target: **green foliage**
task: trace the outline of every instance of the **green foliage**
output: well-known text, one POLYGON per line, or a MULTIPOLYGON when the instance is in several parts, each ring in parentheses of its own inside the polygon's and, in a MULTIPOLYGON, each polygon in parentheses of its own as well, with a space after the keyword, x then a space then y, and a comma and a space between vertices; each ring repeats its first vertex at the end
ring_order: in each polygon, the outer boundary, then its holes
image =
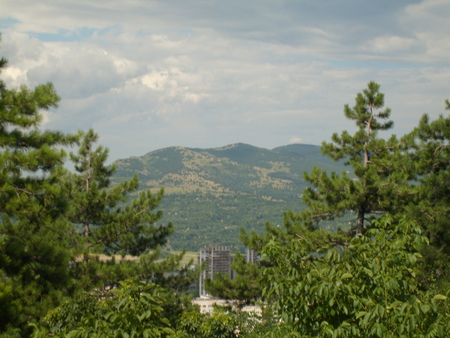
POLYGON ((75 166, 75 173, 68 173, 65 178, 66 197, 70 202, 70 207, 65 216, 76 226, 81 227, 82 236, 77 237, 83 259, 78 259, 74 264, 73 273, 85 290, 104 284, 116 284, 121 280, 135 276, 141 276, 147 280, 158 281, 162 280, 161 276, 169 271, 174 271, 182 257, 174 256, 163 262, 155 263, 159 256, 158 246, 166 243, 168 237, 173 231, 172 224, 158 226, 154 224, 162 218, 162 211, 154 211, 158 206, 163 196, 163 188, 155 196, 149 190, 140 192, 137 197, 129 201, 129 195, 135 193, 139 185, 138 176, 134 175, 132 179, 110 187, 110 179, 116 169, 114 165, 109 167, 105 165, 109 151, 101 146, 94 148, 99 136, 91 129, 87 133, 79 132, 80 146, 77 154, 71 153, 71 159, 75 166), (141 257, 142 264, 128 261, 122 261, 118 263, 113 259, 107 262, 101 261, 97 254, 111 255, 116 254, 138 256, 148 252, 154 250, 152 254, 141 257))
MULTIPOLYGON (((58 304, 63 294, 71 292, 72 284, 69 268, 69 262, 73 257, 70 245, 70 225, 61 216, 67 205, 58 178, 65 173, 62 165, 66 154, 59 147, 72 144, 77 137, 53 131, 39 131, 42 120, 41 110, 47 110, 58 105, 59 98, 51 84, 39 85, 32 90, 25 86, 9 89, 0 79, 0 174, 0 297, 2 301, 0 307, 0 331, 14 332, 15 327, 27 332, 27 323, 39 319, 50 308, 58 304)), ((6 66, 6 59, 0 59, 0 71, 6 66)))
POLYGON ((109 187, 110 183, 110 178, 115 171, 115 166, 107 167, 105 163, 109 151, 100 146, 96 149, 92 148, 99 137, 92 129, 85 133, 80 133, 81 144, 77 155, 71 153, 71 159, 75 165, 76 174, 68 175, 68 197, 72 200, 71 209, 68 217, 73 223, 83 225, 83 236, 87 238, 88 246, 95 250, 110 254, 115 253, 137 255, 166 242, 166 237, 174 231, 172 225, 155 227, 154 223, 162 217, 162 211, 152 213, 162 199, 163 193, 162 188, 154 197, 149 190, 142 192, 127 205, 128 195, 136 191, 139 185, 137 174, 131 180, 123 182, 113 187, 109 187))
POLYGON ((388 119, 390 115, 390 109, 381 110, 384 105, 384 94, 379 92, 379 85, 374 82, 370 82, 367 89, 357 95, 354 108, 345 105, 344 113, 347 118, 355 121, 358 131, 352 136, 346 131, 332 136, 333 143, 323 143, 321 149, 324 154, 335 160, 344 160, 346 165, 351 166, 355 177, 351 177, 344 173, 340 176, 334 172, 330 176, 323 170, 315 167, 310 174, 305 173, 304 177, 312 186, 305 189, 303 199, 308 208, 292 219, 301 221, 313 228, 320 221, 344 216, 347 212, 356 212, 356 233, 363 232, 365 223, 371 214, 383 214, 387 212, 396 213, 403 204, 404 190, 403 186, 408 186, 409 176, 399 169, 394 156, 398 150, 398 141, 394 135, 388 141, 378 138, 378 131, 390 129, 394 123, 388 119))
POLYGON ((302 236, 285 244, 274 239, 265 246, 262 252, 275 266, 263 269, 265 287, 264 296, 275 300, 275 308, 280 318, 303 337, 446 337, 450 334, 449 314, 441 311, 439 303, 447 298, 441 295, 433 296, 419 290, 415 272, 421 257, 417 251, 427 240, 421 234, 421 229, 413 223, 403 220, 398 224, 391 224, 391 218, 385 216, 363 235, 355 236, 348 245, 331 249, 318 246, 319 256, 311 253, 311 239, 302 236))
MULTIPOLYGON (((123 338, 134 337, 168 337, 174 333, 169 320, 164 315, 164 306, 169 306, 171 298, 168 291, 153 284, 129 280, 121 283, 121 287, 110 291, 110 293, 102 293, 86 294, 74 300, 68 301, 48 314, 45 320, 52 334, 56 337, 119 337, 123 338)), ((47 331, 36 331, 35 337, 42 337, 47 336, 47 331)))
MULTIPOLYGON (((283 227, 276 226, 274 227, 267 223, 265 229, 266 233, 262 236, 253 231, 249 234, 243 229, 241 229, 240 238, 241 242, 248 248, 255 251, 255 254, 261 256, 260 262, 256 263, 246 262, 242 255, 236 254, 232 264, 232 268, 236 275, 234 279, 230 280, 228 276, 217 274, 213 280, 207 280, 206 287, 209 293, 219 298, 230 299, 237 301, 242 305, 253 304, 261 299, 262 292, 265 284, 262 280, 262 270, 273 266, 273 262, 260 254, 269 242, 275 239, 282 245, 285 245, 300 238, 308 238, 309 246, 304 249, 315 250, 317 246, 326 247, 332 247, 338 245, 343 245, 348 242, 348 238, 340 233, 332 233, 323 229, 318 229, 312 232, 298 223, 293 223, 289 214, 285 218, 283 227)), ((266 304, 271 304, 271 299, 265 298, 266 304)))
MULTIPOLYGON (((91 130, 77 135, 66 135, 59 132, 39 130, 42 119, 41 110, 56 107, 59 99, 51 84, 41 85, 32 90, 24 86, 17 89, 9 89, 0 81, 0 184, 0 333, 6 336, 20 335, 27 337, 47 311, 60 304, 63 298, 73 296, 81 288, 88 290, 104 284, 115 284, 131 276, 154 281, 180 292, 186 289, 197 273, 179 265, 183 254, 170 256, 164 260, 159 259, 159 246, 165 244, 173 229, 172 225, 162 226, 154 225, 162 216, 162 211, 155 211, 163 196, 163 189, 153 195, 149 190, 143 191, 129 203, 128 197, 137 190, 139 183, 136 175, 131 179, 110 188, 110 177, 116 169, 105 165, 108 154, 108 149, 93 146, 99 137, 91 130), (75 173, 69 173, 62 167, 66 154, 60 147, 80 143, 79 153, 70 155, 75 165, 75 173), (106 254, 116 253, 138 255, 145 253, 138 262, 122 261, 118 264, 114 258, 109 261, 99 260, 99 253, 106 254)), ((164 309, 166 314, 175 316, 180 311, 173 308, 164 309)), ((6 60, 0 59, 0 70, 6 66, 6 60)), ((180 298, 176 297, 176 302, 181 304, 180 298)))
POLYGON ((183 251, 179 254, 171 254, 162 259, 160 258, 161 254, 159 249, 158 249, 151 253, 141 255, 139 265, 140 267, 138 276, 140 276, 144 280, 148 280, 161 286, 180 293, 185 292, 191 284, 197 281, 200 271, 200 267, 191 268, 194 263, 192 259, 186 264, 180 265, 186 251, 183 251))
POLYGON ((442 117, 430 123, 426 115, 415 130, 400 141, 393 137, 387 141, 377 139, 377 131, 391 128, 392 122, 378 122, 389 117, 390 111, 374 112, 383 106, 383 95, 378 92, 379 86, 370 82, 368 89, 357 96, 355 108, 345 107, 345 115, 356 121, 359 131, 352 137, 346 132, 333 135, 333 144, 324 144, 322 150, 334 160, 343 160, 353 168, 355 177, 334 174, 328 175, 323 170, 316 168, 304 177, 314 185, 305 191, 304 200, 309 209, 297 215, 289 211, 285 213, 284 228, 267 226, 264 237, 254 232, 248 235, 244 232, 241 237, 244 244, 262 254, 261 269, 254 269, 239 256, 235 264, 238 277, 235 281, 219 276, 209 283, 209 291, 218 296, 248 301, 265 287, 264 298, 267 304, 273 304, 283 323, 268 333, 274 336, 288 335, 332 337, 445 337, 450 333, 448 303, 442 295, 432 297, 431 291, 447 293, 448 285, 443 278, 448 274, 448 195, 448 182, 450 122, 442 117), (337 234, 329 234, 314 227, 320 220, 348 216, 349 212, 356 212, 358 235, 353 240, 337 234), (385 218, 365 224, 374 215, 392 212, 394 216, 385 218), (406 214, 424 225, 424 231, 401 216, 406 214))
POLYGON ((450 282, 450 271, 448 267, 448 262, 450 255, 450 248, 448 244, 450 240, 449 222, 450 210, 450 190, 448 184, 450 177, 449 167, 450 163, 450 117, 445 118, 441 115, 438 119, 431 121, 428 116, 424 115, 415 129, 403 138, 404 143, 408 145, 410 151, 405 154, 410 171, 413 172, 418 183, 412 188, 414 202, 408 205, 407 212, 422 224, 431 243, 430 247, 422 249, 425 257, 424 283, 428 285, 438 282, 450 282))
POLYGON ((21 338, 20 329, 16 328, 11 328, 11 327, 7 329, 7 331, 0 335, 1 338, 21 338))
POLYGON ((223 309, 217 306, 212 314, 201 314, 198 310, 184 311, 178 322, 178 328, 177 333, 174 338, 204 338, 217 337, 221 338, 252 337, 262 337, 263 333, 262 328, 265 327, 258 318, 243 312, 236 312, 229 309, 223 309))
MULTIPOLYGON (((389 109, 384 109, 384 96, 374 81, 358 96, 354 107, 345 106, 344 115, 356 123, 358 130, 353 136, 346 132, 332 135, 332 143, 323 143, 321 151, 333 161, 344 161, 352 170, 341 174, 342 166, 321 158, 312 146, 285 146, 272 151, 241 144, 215 149, 169 148, 107 166, 108 149, 93 146, 99 139, 92 129, 74 136, 39 129, 42 118, 40 111, 56 107, 59 99, 51 83, 30 89, 25 86, 11 90, 0 80, 0 322, 0 337, 28 337, 33 329, 35 337, 163 337, 445 337, 450 335, 450 304, 445 296, 430 290, 448 290, 450 192, 448 188, 450 159, 450 119, 442 117, 432 122, 424 115, 418 127, 399 142, 394 135, 388 140, 378 139, 378 132, 392 128, 389 109), (205 315, 193 310, 189 297, 182 294, 199 272, 180 265, 184 252, 161 259, 161 248, 174 230, 172 224, 161 225, 163 185, 171 192, 169 217, 178 223, 181 231, 170 243, 173 248, 185 247, 190 242, 190 250, 215 241, 233 245, 239 225, 252 233, 241 232, 242 243, 262 255, 259 264, 248 263, 238 252, 232 266, 238 277, 232 280, 220 275, 208 283, 209 291, 222 297, 240 300, 242 305, 263 299, 267 306, 262 320, 228 309, 205 315), (345 222, 356 214, 356 237, 350 237, 316 228, 323 220, 345 222), (61 148, 76 142, 80 145, 79 152, 70 156, 76 171, 70 174, 62 166, 66 155, 61 148), (284 212, 284 227, 266 225, 266 234, 261 232, 264 221, 280 222, 272 216, 284 212), (302 209, 297 200, 305 186, 303 201, 309 208, 297 215, 287 209, 302 209), (140 256, 137 261, 117 260, 112 254, 140 256), (393 213, 375 221, 374 216, 393 213), (298 173, 309 170, 302 180, 298 173), (407 221, 405 214, 419 223, 407 221)), ((0 70, 6 66, 6 60, 0 59, 0 70)))
POLYGON ((259 265, 245 261, 245 257, 238 253, 237 252, 230 267, 236 275, 234 279, 230 279, 228 275, 217 274, 213 280, 207 278, 205 288, 211 295, 226 299, 242 301, 240 305, 246 305, 252 303, 260 299, 261 294, 260 277, 260 269, 259 265))

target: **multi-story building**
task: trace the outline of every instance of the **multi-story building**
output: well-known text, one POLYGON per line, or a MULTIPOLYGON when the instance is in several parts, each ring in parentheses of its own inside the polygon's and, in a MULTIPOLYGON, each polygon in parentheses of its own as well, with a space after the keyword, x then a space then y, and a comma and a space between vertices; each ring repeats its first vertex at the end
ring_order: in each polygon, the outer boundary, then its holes
POLYGON ((209 297, 209 295, 205 289, 205 282, 206 278, 214 279, 214 277, 217 273, 228 274, 231 278, 231 260, 230 247, 228 246, 211 245, 208 247, 201 248, 198 259, 198 263, 202 265, 203 261, 205 265, 205 269, 201 272, 199 280, 199 293, 200 297, 209 297))
POLYGON ((249 249, 247 247, 246 256, 246 261, 249 262, 256 264, 258 264, 260 260, 260 255, 257 254, 255 250, 249 249))

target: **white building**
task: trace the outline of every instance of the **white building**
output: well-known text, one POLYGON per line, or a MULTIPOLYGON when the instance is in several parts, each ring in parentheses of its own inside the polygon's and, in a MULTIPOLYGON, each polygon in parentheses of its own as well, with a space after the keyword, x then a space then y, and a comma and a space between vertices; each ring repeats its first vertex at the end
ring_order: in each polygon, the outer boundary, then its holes
MULTIPOLYGON (((199 305, 201 313, 207 313, 212 314, 215 306, 231 306, 235 311, 238 309, 235 305, 236 301, 232 300, 216 299, 200 298, 196 298, 192 300, 193 304, 199 305)), ((262 310, 260 306, 256 305, 248 305, 243 307, 238 311, 244 312, 248 312, 246 313, 252 314, 257 317, 262 317, 262 310)))

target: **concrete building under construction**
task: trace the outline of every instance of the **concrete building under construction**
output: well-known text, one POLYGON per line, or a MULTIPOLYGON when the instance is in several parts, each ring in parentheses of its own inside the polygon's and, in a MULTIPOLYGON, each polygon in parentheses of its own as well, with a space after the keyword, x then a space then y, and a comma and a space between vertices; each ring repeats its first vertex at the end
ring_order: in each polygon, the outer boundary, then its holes
POLYGON ((199 280, 199 293, 200 297, 209 297, 209 295, 205 289, 205 280, 208 278, 214 279, 214 276, 218 273, 227 274, 232 278, 231 263, 232 258, 230 252, 230 247, 228 246, 210 245, 209 247, 205 247, 200 249, 198 260, 199 265, 205 263, 205 269, 201 272, 199 280))

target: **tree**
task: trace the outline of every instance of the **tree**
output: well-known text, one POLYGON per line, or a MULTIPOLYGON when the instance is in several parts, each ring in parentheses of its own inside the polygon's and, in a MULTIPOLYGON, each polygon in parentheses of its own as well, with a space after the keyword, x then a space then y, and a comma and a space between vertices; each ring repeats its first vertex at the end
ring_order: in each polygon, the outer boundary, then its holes
POLYGON ((162 187, 155 195, 149 190, 136 194, 139 184, 138 176, 134 175, 131 180, 111 186, 110 179, 116 169, 115 165, 105 166, 109 151, 101 146, 94 148, 99 136, 92 129, 85 133, 79 132, 80 146, 77 154, 71 153, 70 157, 75 166, 75 173, 68 174, 66 180, 67 195, 71 205, 66 217, 73 223, 80 228, 82 245, 85 251, 84 260, 76 262, 75 277, 84 280, 84 289, 105 284, 116 284, 120 281, 135 276, 140 276, 146 280, 151 280, 161 286, 183 290, 191 283, 197 272, 189 270, 188 266, 180 267, 184 252, 179 255, 172 255, 161 261, 158 247, 165 244, 169 235, 173 233, 173 224, 156 226, 164 214, 160 210, 155 212, 163 196, 162 187), (114 254, 140 256, 138 262, 121 261, 117 262, 113 259, 109 262, 100 262, 97 254, 113 255, 114 254))
POLYGON ((178 326, 177 334, 174 338, 203 338, 216 337, 220 338, 255 337, 262 337, 266 327, 262 324, 260 318, 255 317, 247 313, 217 306, 212 314, 201 314, 198 309, 189 311, 184 311, 178 322, 178 326))
POLYGON ((445 296, 432 294, 430 290, 442 289, 446 293, 448 288, 436 288, 436 283, 446 273, 448 258, 447 254, 449 203, 448 183, 450 120, 442 117, 431 123, 426 115, 415 130, 398 141, 394 135, 387 141, 377 139, 377 131, 392 127, 390 121, 382 124, 377 120, 390 116, 388 109, 377 115, 373 110, 383 106, 383 97, 378 92, 378 85, 369 82, 369 89, 358 95, 355 109, 345 108, 346 116, 356 120, 359 130, 354 137, 345 132, 333 135, 333 144, 323 143, 322 151, 336 160, 342 159, 354 169, 354 175, 329 175, 316 167, 310 175, 305 175, 314 186, 304 193, 310 208, 299 215, 286 212, 284 229, 267 226, 264 237, 254 234, 241 236, 244 243, 262 255, 260 269, 253 270, 240 258, 236 270, 241 275, 237 282, 218 278, 210 283, 211 291, 221 295, 230 295, 246 299, 245 288, 255 282, 256 288, 264 288, 263 297, 266 304, 272 304, 283 322, 270 332, 276 336, 327 337, 446 337, 450 333, 448 303, 445 296), (342 216, 350 210, 357 210, 357 234, 353 239, 339 234, 330 234, 316 227, 318 221, 342 216), (428 285, 424 288, 423 273, 424 266, 433 265, 432 277, 427 276, 428 285), (370 214, 384 214, 389 211, 394 214, 368 223, 370 214), (424 229, 415 225, 422 224, 424 229))
POLYGON ((331 220, 342 216, 348 212, 356 212, 356 233, 362 233, 369 214, 383 214, 387 212, 395 212, 403 203, 403 186, 408 186, 408 175, 402 170, 398 170, 399 163, 393 161, 394 154, 399 151, 397 138, 393 135, 388 141, 378 138, 378 131, 388 130, 393 126, 393 122, 388 119, 391 112, 389 108, 382 110, 384 103, 384 94, 379 92, 379 85, 374 82, 370 82, 367 89, 356 95, 356 105, 352 108, 345 104, 344 113, 347 118, 355 121, 358 131, 352 136, 346 131, 332 136, 333 143, 322 143, 322 152, 336 161, 342 160, 353 169, 350 175, 343 173, 341 177, 334 172, 329 176, 326 172, 318 168, 314 168, 310 174, 305 173, 303 178, 313 186, 304 190, 303 201, 309 208, 298 215, 290 214, 290 218, 294 221, 302 221, 313 229, 321 220, 331 220))
POLYGON ((172 333, 169 322, 175 322, 190 299, 181 294, 198 275, 196 270, 190 270, 187 266, 181 267, 180 262, 185 254, 173 255, 161 259, 159 245, 163 245, 173 230, 172 224, 157 227, 154 223, 162 217, 162 211, 154 212, 163 196, 163 188, 155 196, 149 191, 145 191, 129 201, 130 195, 136 191, 139 183, 136 175, 129 181, 110 187, 110 178, 115 170, 115 166, 106 167, 108 150, 100 146, 94 149, 94 143, 99 137, 90 129, 87 133, 79 132, 80 147, 77 154, 70 154, 75 166, 76 173, 66 172, 61 184, 64 188, 64 199, 68 201, 68 207, 65 212, 64 219, 68 219, 76 230, 72 245, 80 254, 71 263, 71 278, 86 291, 68 300, 61 306, 52 311, 44 322, 35 326, 34 336, 46 335, 47 329, 58 336, 84 337, 89 336, 100 337, 136 335, 143 336, 165 337, 172 333), (111 255, 116 253, 139 255, 136 261, 118 261, 111 255), (99 253, 109 258, 106 262, 99 259, 99 253), (125 281, 131 277, 135 277, 133 281, 125 281))
MULTIPOLYGON (((308 250, 314 250, 318 246, 327 246, 331 247, 339 245, 343 245, 348 242, 348 238, 340 233, 332 233, 322 229, 316 229, 312 231, 298 223, 293 223, 289 218, 285 217, 283 228, 279 227, 274 227, 267 223, 265 228, 267 232, 262 236, 254 232, 248 234, 241 228, 240 238, 241 242, 261 257, 258 263, 246 262, 242 255, 236 254, 232 263, 232 269, 236 275, 234 279, 231 279, 226 275, 217 274, 213 280, 207 280, 206 287, 207 291, 212 295, 220 298, 238 301, 238 305, 243 306, 249 304, 254 304, 261 301, 264 285, 262 271, 266 268, 273 267, 273 262, 263 257, 262 252, 266 245, 271 241, 276 240, 282 245, 287 245, 292 241, 302 238, 309 238, 308 243, 312 243, 308 250)), ((265 300, 265 309, 271 312, 267 306, 273 302, 267 296, 265 300)))
POLYGON ((99 136, 91 129, 86 133, 80 132, 81 144, 77 155, 72 152, 70 156, 75 165, 76 174, 69 175, 69 191, 68 195, 71 200, 71 209, 68 216, 72 223, 83 225, 83 235, 86 239, 89 248, 109 254, 125 254, 138 255, 158 245, 165 244, 167 238, 173 231, 172 224, 156 227, 155 223, 162 218, 162 211, 152 212, 159 204, 164 192, 162 188, 154 196, 149 189, 141 193, 128 204, 129 196, 137 190, 139 185, 137 174, 129 181, 120 183, 114 187, 110 187, 110 179, 116 169, 114 165, 108 166, 104 165, 108 155, 108 150, 100 146, 94 150, 94 144, 99 136))
POLYGON ((359 234, 346 246, 337 248, 317 247, 318 255, 311 252, 310 248, 312 244, 308 238, 300 237, 285 245, 274 239, 265 246, 263 253, 275 266, 263 269, 265 287, 264 296, 275 298, 275 310, 283 321, 302 337, 446 337, 450 334, 449 314, 443 311, 439 303, 447 298, 442 295, 433 295, 420 291, 415 273, 421 257, 417 250, 428 240, 421 235, 422 229, 406 219, 394 225, 390 216, 385 216, 364 234, 359 234))
POLYGON ((221 274, 219 273, 215 275, 213 280, 209 279, 206 280, 206 289, 211 295, 220 297, 221 298, 239 301, 242 306, 254 303, 260 299, 262 289, 260 285, 260 269, 259 265, 251 262, 246 262, 244 257, 240 254, 236 253, 231 264, 231 268, 236 275, 234 279, 230 279, 230 276, 221 274))
MULTIPOLYGON (((27 323, 38 319, 50 308, 59 302, 63 293, 69 293, 73 285, 70 276, 69 261, 74 257, 67 236, 72 226, 61 217, 67 205, 58 179, 64 172, 62 165, 66 154, 59 147, 72 144, 76 137, 53 131, 43 131, 39 129, 42 118, 41 110, 47 110, 58 105, 59 98, 51 83, 37 86, 32 90, 25 86, 9 89, 0 79, 0 174, 0 285, 2 305, 0 307, 0 333, 10 327, 16 327, 26 330, 27 323)), ((2 58, 0 62, 0 71, 7 65, 6 60, 2 58)))
MULTIPOLYGON (((358 130, 353 137, 346 130, 339 136, 336 132, 332 137, 332 143, 323 142, 321 149, 323 153, 336 161, 344 159, 346 165, 353 167, 352 177, 345 173, 340 176, 334 173, 329 176, 324 170, 314 167, 310 174, 304 172, 304 179, 313 185, 304 190, 303 201, 309 208, 298 214, 288 211, 284 214, 284 225, 286 232, 266 225, 266 231, 269 236, 275 235, 279 240, 288 243, 304 223, 311 230, 318 230, 317 224, 323 220, 331 220, 356 210, 356 233, 362 233, 369 214, 382 214, 387 211, 393 211, 401 207, 401 203, 404 199, 404 192, 399 186, 408 184, 408 176, 398 169, 397 164, 392 159, 400 150, 396 137, 392 136, 388 141, 378 138, 378 131, 391 129, 393 122, 389 120, 390 109, 381 110, 384 105, 384 94, 379 92, 379 85, 374 82, 370 82, 367 89, 357 95, 354 109, 345 104, 344 113, 347 118, 355 121, 358 130)), ((234 292, 236 296, 244 297, 248 293, 249 281, 256 282, 260 278, 257 272, 237 277, 236 281, 226 281, 223 277, 209 284, 210 291, 216 295, 227 296, 234 287, 239 287, 240 292, 234 292)), ((246 245, 259 252, 267 241, 269 237, 252 234, 251 238, 245 235, 241 237, 246 245)), ((316 236, 316 240, 323 241, 327 240, 333 243, 345 241, 342 235, 325 235, 320 232, 314 235, 308 233, 303 235, 316 236)), ((234 268, 238 271, 254 271, 255 269, 247 264, 237 261, 234 268)), ((256 288, 249 288, 255 291, 253 297, 259 292, 256 288)))
POLYGON ((179 304, 171 291, 161 288, 155 284, 151 284, 134 279, 122 281, 120 287, 105 294, 96 292, 84 293, 73 299, 66 301, 59 307, 51 311, 44 320, 45 326, 35 326, 34 337, 48 337, 49 333, 56 337, 164 337, 177 338, 200 337, 258 337, 262 336, 264 326, 260 323, 260 319, 243 312, 235 312, 228 308, 217 307, 212 315, 200 313, 198 307, 191 304, 179 304), (171 307, 179 307, 183 309, 174 316, 167 310, 171 307))
MULTIPOLYGON (((428 284, 443 281, 449 282, 450 272, 448 265, 448 260, 450 256, 450 248, 448 244, 450 240, 450 225, 449 221, 450 211, 450 189, 448 183, 450 179, 450 118, 440 115, 438 119, 431 121, 426 113, 421 119, 417 127, 403 138, 404 142, 409 145, 409 151, 405 154, 410 172, 414 173, 414 177, 418 184, 414 185, 413 193, 414 201, 408 205, 407 210, 408 214, 422 224, 431 245, 424 248, 423 253, 426 259, 424 282, 428 284)), ((446 99, 446 109, 450 109, 450 102, 446 99)))
MULTIPOLYGON (((170 306, 171 298, 167 290, 161 288, 154 284, 139 281, 134 279, 121 282, 121 287, 113 290, 109 294, 99 293, 86 293, 73 300, 69 300, 48 314, 45 321, 50 329, 50 333, 56 337, 167 337, 174 333, 169 320, 164 314, 164 306, 170 306)), ((34 337, 48 337, 48 331, 41 328, 35 331, 34 337)))
MULTIPOLYGON (((105 283, 116 284, 132 276, 161 283, 159 288, 171 289, 171 293, 184 291, 197 273, 179 265, 184 254, 170 256, 164 260, 159 260, 159 245, 165 244, 168 236, 173 232, 173 225, 159 226, 155 224, 163 216, 161 211, 154 212, 163 196, 162 189, 154 195, 148 190, 128 200, 131 194, 135 194, 139 184, 137 177, 110 188, 110 178, 116 167, 104 165, 109 151, 101 147, 92 148, 98 137, 92 130, 76 135, 69 135, 54 131, 43 131, 39 129, 42 118, 41 111, 56 107, 59 99, 51 83, 38 86, 32 90, 23 85, 18 89, 9 89, 0 81, 0 208, 0 332, 28 337, 32 330, 29 324, 38 322, 49 310, 59 305, 63 297, 71 297, 82 288, 89 290, 105 283), (60 147, 81 143, 79 153, 70 155, 75 164, 76 173, 71 173, 63 168, 65 153, 60 147), (115 262, 114 258, 106 263, 100 262, 98 253, 110 255, 116 253, 138 255, 140 264, 133 262, 115 262)), ((0 70, 6 66, 6 60, 0 59, 0 70)), ((167 313, 177 313, 177 308, 168 308, 167 313)), ((182 298, 173 296, 177 303, 182 298)))

